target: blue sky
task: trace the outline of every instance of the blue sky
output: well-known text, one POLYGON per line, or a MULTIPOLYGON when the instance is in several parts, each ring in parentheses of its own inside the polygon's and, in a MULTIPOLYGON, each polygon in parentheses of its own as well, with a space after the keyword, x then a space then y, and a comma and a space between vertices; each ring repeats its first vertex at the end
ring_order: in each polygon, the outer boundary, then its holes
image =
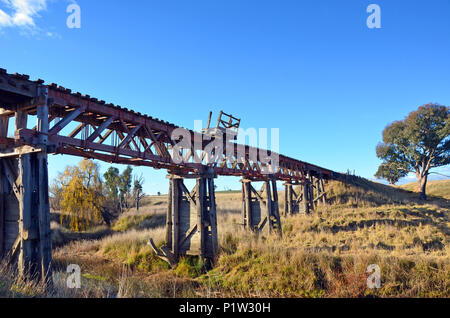
MULTIPOLYGON (((195 120, 206 120, 210 109, 217 113, 221 109, 240 117, 244 128, 280 128, 280 153, 338 171, 354 170, 363 177, 372 178, 380 162, 376 157, 375 148, 386 124, 401 119, 424 103, 435 102, 450 106, 450 0, 418 1, 333 1, 261 1, 251 0, 167 1, 132 1, 80 0, 82 29, 69 29, 66 25, 68 0, 0 0, 0 66, 11 72, 25 73, 72 89, 192 129, 195 120), (381 9, 382 29, 369 29, 366 24, 367 5, 377 3, 381 9)), ((166 192, 168 185, 164 172, 145 168, 138 168, 146 180, 145 190, 149 193, 166 192)), ((54 156, 49 159, 51 179, 69 164, 76 164, 80 158, 54 156)), ((237 179, 222 177, 217 181, 219 189, 240 187, 237 179)), ((447 166, 439 172, 450 174, 447 166)))

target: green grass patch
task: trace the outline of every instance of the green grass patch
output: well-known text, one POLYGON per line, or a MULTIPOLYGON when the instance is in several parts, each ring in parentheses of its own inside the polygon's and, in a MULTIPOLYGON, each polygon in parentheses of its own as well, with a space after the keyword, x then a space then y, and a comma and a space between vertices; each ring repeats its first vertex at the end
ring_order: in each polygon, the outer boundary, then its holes
POLYGON ((113 226, 112 228, 114 231, 121 232, 125 232, 129 230, 138 228, 141 223, 147 220, 149 220, 154 216, 152 215, 122 215, 116 222, 113 226))

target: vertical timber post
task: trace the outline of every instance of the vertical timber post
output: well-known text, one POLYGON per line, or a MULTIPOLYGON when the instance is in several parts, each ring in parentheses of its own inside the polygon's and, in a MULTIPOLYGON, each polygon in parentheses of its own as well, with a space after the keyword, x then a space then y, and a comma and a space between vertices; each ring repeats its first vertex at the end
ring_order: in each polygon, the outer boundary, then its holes
MULTIPOLYGON (((11 182, 17 182, 17 194, 19 210, 18 229, 18 237, 12 251, 13 258, 17 247, 19 252, 17 263, 19 274, 23 277, 29 279, 37 279, 45 283, 48 288, 52 286, 52 275, 51 264, 52 260, 49 199, 48 192, 48 164, 47 160, 48 130, 48 92, 46 86, 40 86, 39 95, 44 97, 45 102, 37 107, 37 124, 36 129, 37 137, 36 148, 40 148, 38 153, 23 153, 19 155, 17 181, 13 177, 17 170, 13 158, 10 164, 3 162, 3 168, 8 166, 11 182)), ((15 114, 15 123, 16 137, 19 130, 27 128, 28 120, 28 113, 18 107, 15 114)))
POLYGON ((4 196, 5 198, 4 191, 4 185, 3 168, 3 167, 0 161, 0 259, 4 258, 3 257, 4 251, 5 231, 5 211, 4 196))
MULTIPOLYGON (((5 243, 6 237, 5 239, 6 233, 5 229, 6 215, 5 210, 6 206, 5 202, 6 192, 6 179, 4 176, 3 165, 0 159, 0 259, 3 258, 5 251, 5 243)), ((4 116, 0 116, 0 137, 6 138, 8 133, 8 129, 9 119, 4 116)), ((0 107, 0 112, 4 111, 0 107)))
POLYGON ((293 185, 290 183, 286 183, 285 186, 285 197, 284 212, 285 216, 292 215, 293 213, 293 185))
POLYGON ((197 234, 198 232, 200 242, 199 247, 199 254, 202 259, 206 259, 206 249, 205 242, 206 244, 205 236, 206 236, 204 223, 205 215, 205 189, 205 179, 200 176, 197 180, 197 186, 196 184, 197 190, 196 204, 197 220, 197 234))
POLYGON ((315 210, 314 195, 314 178, 311 172, 309 172, 308 175, 309 182, 308 183, 309 198, 309 202, 310 212, 311 210, 313 211, 315 210))
POLYGON ((242 182, 242 220, 244 229, 253 230, 252 208, 252 196, 251 181, 249 180, 244 179, 240 182, 242 182))
POLYGON ((173 192, 172 187, 173 189, 173 182, 171 178, 169 182, 168 200, 166 218, 166 235, 165 244, 168 249, 172 250, 173 248, 172 240, 173 238, 173 229, 172 208, 172 198, 173 192))
POLYGON ((325 189, 323 175, 321 175, 320 178, 320 182, 322 194, 322 201, 323 205, 326 205, 327 203, 327 197, 325 189))
POLYGON ((180 184, 182 181, 182 179, 175 177, 171 177, 172 187, 172 197, 171 195, 172 203, 172 214, 173 234, 172 243, 173 245, 172 252, 174 255, 174 262, 178 263, 179 257, 179 244, 180 240, 179 236, 180 232, 180 218, 179 214, 180 192, 180 184))
MULTIPOLYGON (((31 216, 32 212, 31 209, 35 207, 32 198, 33 191, 32 186, 35 182, 32 179, 31 158, 31 154, 25 154, 20 156, 19 157, 19 164, 18 185, 20 193, 19 196, 19 235, 20 247, 18 261, 18 269, 20 277, 26 277, 30 278, 36 275, 35 268, 33 273, 32 264, 32 252, 34 249, 31 240, 35 240, 37 235, 35 226, 32 228, 31 216)), ((27 124, 28 114, 18 108, 15 114, 15 128, 16 134, 21 129, 27 128, 27 124)))
POLYGON ((49 123, 48 98, 48 89, 42 85, 40 88, 40 95, 45 96, 45 104, 37 107, 37 130, 40 134, 39 143, 41 147, 41 152, 36 154, 36 164, 37 172, 36 179, 38 191, 38 218, 39 222, 38 227, 39 232, 40 268, 41 278, 49 288, 52 284, 52 251, 51 240, 50 217, 48 178, 48 156, 47 151, 49 123))
POLYGON ((273 229, 272 207, 272 196, 270 183, 267 179, 264 183, 265 190, 266 194, 266 198, 265 215, 266 219, 267 217, 267 222, 265 228, 266 228, 266 232, 267 234, 271 234, 273 229))
POLYGON ((215 261, 218 255, 219 251, 218 237, 217 222, 216 199, 215 201, 215 190, 214 179, 212 178, 208 178, 207 180, 209 189, 208 194, 209 192, 209 218, 211 230, 212 252, 215 261))
POLYGON ((309 214, 310 213, 309 204, 309 191, 309 178, 306 177, 303 182, 302 187, 301 185, 303 195, 303 199, 302 201, 303 205, 303 209, 305 214, 309 214))
POLYGON ((272 184, 272 193, 273 197, 272 204, 272 212, 273 226, 272 226, 277 232, 280 237, 282 236, 282 231, 280 214, 279 209, 279 203, 277 187, 277 182, 276 178, 271 180, 272 184))
POLYGON ((242 226, 244 229, 244 231, 247 227, 247 214, 248 212, 246 204, 245 185, 242 179, 241 181, 242 185, 241 186, 241 214, 242 226))

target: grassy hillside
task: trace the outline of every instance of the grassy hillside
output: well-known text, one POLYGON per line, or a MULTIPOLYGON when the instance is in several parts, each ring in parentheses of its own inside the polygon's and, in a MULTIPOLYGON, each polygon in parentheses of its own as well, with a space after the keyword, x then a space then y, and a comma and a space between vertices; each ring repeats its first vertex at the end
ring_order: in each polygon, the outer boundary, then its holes
MULTIPOLYGON (((240 193, 217 193, 219 233, 221 252, 215 268, 206 272, 198 258, 184 258, 175 269, 156 257, 147 242, 151 236, 158 245, 164 244, 165 209, 167 197, 147 197, 140 212, 132 211, 123 214, 106 236, 69 242, 54 250, 56 296, 61 295, 73 297, 314 297, 450 297, 450 270, 449 201, 443 198, 433 199, 425 203, 418 201, 417 194, 354 177, 350 186, 334 181, 326 185, 330 205, 319 207, 311 216, 299 215, 282 218, 283 238, 259 236, 243 231, 240 226, 240 193), (64 288, 65 270, 67 264, 80 264, 83 273, 82 290, 70 291, 64 288), (366 270, 369 264, 376 264, 381 268, 382 286, 379 290, 369 290, 366 285, 368 274, 366 270)), ((39 288, 16 284, 10 280, 0 287, 0 293, 18 296, 43 295, 39 288)), ((7 275, 0 273, 0 281, 8 281, 7 275)), ((437 186, 433 193, 446 192, 437 186)), ((68 230, 59 229, 60 233, 68 230)))
MULTIPOLYGON (((432 197, 437 197, 444 198, 448 200, 450 200, 450 179, 446 179, 448 180, 429 181, 427 185, 427 195, 431 196, 432 197)), ((415 192, 417 188, 417 183, 413 182, 415 183, 411 183, 404 185, 400 186, 401 189, 407 190, 413 192, 415 192)))

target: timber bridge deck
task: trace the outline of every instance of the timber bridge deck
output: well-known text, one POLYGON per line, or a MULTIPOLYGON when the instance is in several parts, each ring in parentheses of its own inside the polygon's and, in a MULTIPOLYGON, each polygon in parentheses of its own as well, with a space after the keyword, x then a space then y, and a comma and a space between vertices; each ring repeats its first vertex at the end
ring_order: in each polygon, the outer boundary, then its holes
POLYGON ((213 162, 206 153, 207 139, 203 133, 188 130, 189 146, 178 148, 172 137, 180 127, 170 123, 78 93, 55 84, 45 85, 43 80, 31 81, 27 75, 9 74, 4 69, 0 69, 0 254, 10 264, 15 264, 21 273, 28 273, 44 279, 51 275, 51 239, 48 182, 47 154, 71 155, 113 163, 167 169, 170 180, 166 243, 160 250, 152 243, 157 254, 174 265, 181 255, 191 254, 214 260, 218 252, 216 209, 214 189, 214 179, 218 176, 242 176, 242 225, 250 230, 269 233, 275 232, 281 235, 281 221, 278 204, 277 180, 285 181, 284 214, 292 214, 300 212, 310 213, 319 202, 326 203, 325 181, 332 179, 342 179, 342 175, 312 164, 249 146, 237 144, 223 139, 219 154, 215 148, 213 162), (183 182, 185 178, 196 178, 196 186, 191 192, 187 189, 183 182), (264 182, 261 191, 256 191, 251 182, 264 182), (276 168, 266 157, 277 157, 276 168), (178 153, 181 160, 174 160, 174 153, 178 153), (301 190, 297 193, 293 186, 297 186, 301 190))

